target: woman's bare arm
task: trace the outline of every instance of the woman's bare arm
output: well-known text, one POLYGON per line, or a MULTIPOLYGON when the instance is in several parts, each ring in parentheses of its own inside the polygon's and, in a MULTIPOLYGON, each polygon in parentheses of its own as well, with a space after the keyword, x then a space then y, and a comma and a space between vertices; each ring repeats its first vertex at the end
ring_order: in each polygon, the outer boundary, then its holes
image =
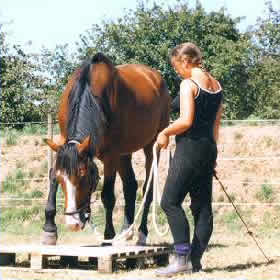
POLYGON ((217 144, 219 136, 219 131, 221 119, 222 118, 223 108, 222 103, 219 107, 218 111, 216 115, 216 119, 214 125, 214 139, 217 144))
POLYGON ((190 81, 185 80, 181 82, 180 89, 180 117, 170 125, 161 132, 167 136, 176 135, 177 135, 182 133, 189 129, 192 125, 194 120, 195 108, 195 104, 194 97, 197 90, 196 86, 192 84, 190 84, 190 81))

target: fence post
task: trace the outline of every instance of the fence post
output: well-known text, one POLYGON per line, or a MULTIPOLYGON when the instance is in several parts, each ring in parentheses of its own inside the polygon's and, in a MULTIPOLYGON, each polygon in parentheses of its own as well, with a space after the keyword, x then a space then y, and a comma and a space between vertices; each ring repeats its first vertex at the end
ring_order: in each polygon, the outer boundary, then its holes
MULTIPOLYGON (((48 113, 48 137, 49 139, 53 139, 53 125, 52 114, 50 113, 48 113)), ((48 176, 47 174, 48 178, 48 182, 49 180, 49 172, 50 170, 53 166, 53 152, 49 146, 48 149, 48 176)))

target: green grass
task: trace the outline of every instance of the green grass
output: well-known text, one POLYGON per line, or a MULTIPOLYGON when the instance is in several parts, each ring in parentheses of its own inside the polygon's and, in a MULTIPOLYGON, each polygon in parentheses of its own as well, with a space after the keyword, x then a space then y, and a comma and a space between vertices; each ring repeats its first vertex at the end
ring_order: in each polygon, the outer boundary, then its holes
POLYGON ((15 179, 17 180, 21 180, 25 178, 26 176, 26 175, 22 170, 21 168, 17 168, 15 172, 15 179))
POLYGON ((32 207, 10 207, 1 209, 1 216, 0 231, 4 232, 7 231, 12 230, 13 232, 17 232, 17 226, 20 225, 26 221, 30 221, 31 225, 33 222, 34 218, 38 216, 41 211, 42 215, 39 215, 43 217, 43 215, 42 208, 39 206, 34 206, 32 207))
POLYGON ((261 190, 256 193, 256 198, 259 200, 263 202, 273 202, 275 197, 275 194, 273 189, 271 185, 267 184, 262 184, 261 186, 261 190))
MULTIPOLYGON (((42 232, 42 227, 44 223, 45 219, 44 210, 46 205, 41 203, 37 205, 30 204, 30 200, 28 203, 30 205, 26 205, 22 202, 18 206, 16 202, 15 205, 8 205, 8 207, 1 207, 0 226, 0 232, 4 232, 6 233, 18 235, 30 235, 36 237, 42 232)), ((57 207, 57 215, 62 215, 64 207, 62 204, 57 207)), ((65 225, 58 225, 61 232, 67 231, 65 225)))
POLYGON ((219 217, 217 219, 217 223, 224 225, 232 232, 235 232, 240 230, 242 226, 240 221, 239 220, 238 216, 235 211, 230 211, 223 214, 219 217))
MULTIPOLYGON (((10 146, 12 145, 16 145, 20 136, 29 136, 31 135, 44 136, 48 134, 48 127, 46 123, 42 123, 44 124, 26 124, 23 128, 19 129, 17 129, 10 127, 6 127, 1 129, 1 136, 6 139, 5 140, 6 144, 10 146)), ((55 124, 53 128, 53 134, 57 134, 59 133, 59 129, 58 124, 55 124)), ((34 143, 36 145, 40 144, 38 141, 34 143)), ((28 141, 29 140, 25 140, 25 145, 28 141)))
POLYGON ((22 130, 22 134, 25 135, 46 135, 47 133, 47 124, 26 124, 22 130))
POLYGON ((18 186, 17 182, 15 181, 13 176, 12 175, 8 175, 5 180, 2 184, 2 186, 1 191, 4 192, 8 193, 13 194, 17 192, 18 186))
POLYGON ((14 129, 8 129, 10 130, 5 130, 4 133, 5 141, 7 146, 12 146, 17 145, 17 142, 19 135, 18 136, 18 131, 14 129))
POLYGON ((27 193, 22 194, 22 197, 26 199, 37 198, 42 198, 44 196, 43 192, 42 192, 38 190, 34 190, 34 191, 27 193))
POLYGON ((17 168, 12 174, 10 173, 5 179, 2 184, 1 191, 2 193, 6 193, 12 195, 20 196, 24 194, 22 192, 23 188, 23 185, 24 187, 26 182, 23 180, 28 177, 28 174, 24 172, 21 168, 17 168))

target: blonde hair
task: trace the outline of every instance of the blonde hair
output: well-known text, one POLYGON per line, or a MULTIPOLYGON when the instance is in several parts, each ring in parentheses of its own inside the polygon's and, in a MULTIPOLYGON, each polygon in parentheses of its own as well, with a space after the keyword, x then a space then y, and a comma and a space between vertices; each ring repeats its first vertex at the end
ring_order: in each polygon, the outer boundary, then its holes
POLYGON ((188 42, 187 43, 183 43, 179 45, 172 49, 170 55, 170 60, 173 61, 171 60, 175 58, 181 60, 182 60, 186 59, 188 63, 197 64, 202 64, 202 55, 201 51, 195 44, 188 42))

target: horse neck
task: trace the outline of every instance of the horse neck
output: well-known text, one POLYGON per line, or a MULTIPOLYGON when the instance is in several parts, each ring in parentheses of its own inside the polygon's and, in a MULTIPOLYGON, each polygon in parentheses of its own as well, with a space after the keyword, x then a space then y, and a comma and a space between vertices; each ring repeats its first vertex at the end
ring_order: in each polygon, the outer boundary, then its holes
POLYGON ((91 141, 94 145, 98 145, 100 143, 101 139, 104 134, 104 130, 106 125, 106 120, 105 115, 96 97, 92 94, 90 89, 88 85, 86 85, 83 94, 79 96, 76 100, 70 100, 69 104, 70 104, 69 118, 68 122, 67 131, 68 140, 76 140, 80 142, 90 135, 93 141, 91 141))

